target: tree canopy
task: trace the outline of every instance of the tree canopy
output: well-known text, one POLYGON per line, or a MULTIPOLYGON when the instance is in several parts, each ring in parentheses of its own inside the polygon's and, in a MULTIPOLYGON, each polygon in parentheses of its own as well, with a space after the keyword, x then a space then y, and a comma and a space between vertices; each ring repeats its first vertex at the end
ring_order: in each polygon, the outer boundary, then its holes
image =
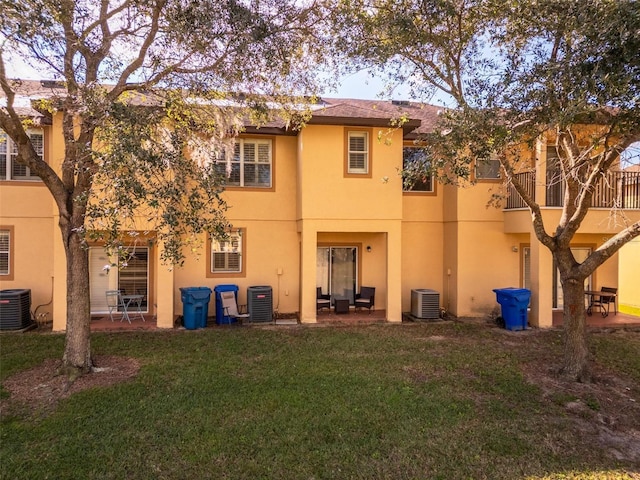
POLYGON ((581 263, 576 262, 569 246, 590 208, 596 186, 611 169, 619 168, 620 154, 640 139, 640 4, 632 0, 515 0, 507 2, 490 0, 344 0, 338 22, 347 34, 343 46, 362 66, 381 65, 390 82, 410 84, 414 96, 428 101, 436 90, 449 95, 456 104, 442 116, 435 132, 422 138, 430 160, 404 175, 419 175, 429 167, 445 182, 469 177, 473 166, 495 154, 499 158, 506 184, 512 185, 531 211, 536 238, 552 252, 559 269, 566 303, 564 314, 567 337, 564 371, 577 379, 588 378, 583 287, 584 279, 623 245, 640 234, 640 222, 630 223, 613 204, 621 228, 581 263), (556 181, 564 186, 563 216, 555 228, 544 224, 540 203, 525 187, 517 173, 533 169, 529 159, 516 154, 523 144, 532 148, 538 138, 546 138, 555 146, 558 159, 556 181))
POLYGON ((25 0, 19 2, 0 0, 0 84, 5 100, 0 109, 0 125, 18 148, 17 160, 41 178, 55 200, 67 263, 67 340, 63 360, 66 367, 75 372, 91 370, 89 290, 87 232, 101 233, 116 246, 121 229, 135 229, 135 215, 141 216, 159 236, 166 261, 179 263, 183 257, 181 248, 202 231, 219 236, 229 227, 224 217, 225 204, 220 197, 222 178, 211 162, 229 155, 230 140, 247 121, 260 126, 271 109, 292 125, 304 118, 302 97, 314 92, 316 66, 326 56, 322 41, 328 34, 324 22, 327 12, 323 1, 266 0, 259 2, 240 0, 213 1, 209 0, 25 0), (30 108, 61 119, 65 155, 61 166, 51 165, 38 155, 26 130, 31 120, 21 107, 22 83, 8 77, 7 66, 18 61, 39 70, 43 78, 53 78, 44 101, 32 102, 30 108), (208 149, 198 148, 197 141, 206 142, 208 149))

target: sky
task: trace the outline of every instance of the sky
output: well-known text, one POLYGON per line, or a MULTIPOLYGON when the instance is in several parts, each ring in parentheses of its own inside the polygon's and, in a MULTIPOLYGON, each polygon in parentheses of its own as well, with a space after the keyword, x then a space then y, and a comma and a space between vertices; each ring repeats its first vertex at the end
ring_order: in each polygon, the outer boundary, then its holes
POLYGON ((336 92, 331 91, 322 93, 327 97, 342 98, 365 99, 378 99, 407 100, 416 101, 421 100, 431 104, 452 107, 453 103, 444 93, 436 93, 432 99, 420 99, 412 98, 407 87, 399 86, 395 88, 391 95, 385 93, 381 98, 380 94, 385 90, 385 82, 379 78, 374 78, 366 71, 362 71, 357 73, 345 76, 341 79, 341 83, 336 92))
MULTIPOLYGON (((394 100, 418 100, 410 96, 409 89, 401 86, 395 88, 391 95, 385 93, 381 98, 381 94, 385 89, 385 82, 380 78, 374 78, 366 71, 359 71, 361 72, 346 75, 342 78, 336 92, 332 90, 321 92, 321 95, 330 98, 341 98, 364 99, 379 100, 377 99, 394 100)), ((7 72, 10 78, 20 78, 26 80, 41 80, 45 79, 49 80, 54 79, 20 62, 12 61, 7 64, 7 72)), ((451 102, 447 100, 444 95, 437 95, 432 99, 426 102, 438 105, 451 106, 451 102)))

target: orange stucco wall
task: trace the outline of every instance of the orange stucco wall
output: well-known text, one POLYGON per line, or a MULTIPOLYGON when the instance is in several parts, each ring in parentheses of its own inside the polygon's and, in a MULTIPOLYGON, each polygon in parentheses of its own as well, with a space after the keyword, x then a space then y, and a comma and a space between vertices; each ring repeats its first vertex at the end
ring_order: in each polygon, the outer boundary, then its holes
POLYGON ((23 183, 14 185, 4 181, 0 186, 0 226, 11 228, 13 253, 12 264, 13 273, 11 281, 0 276, 0 289, 31 289, 32 310, 39 306, 38 313, 41 320, 52 320, 52 302, 53 288, 52 279, 54 275, 53 249, 54 239, 60 236, 52 215, 51 209, 52 203, 47 189, 40 185, 23 183))
POLYGON ((638 279, 638 272, 640 272, 640 238, 636 238, 622 248, 619 252, 619 279, 619 309, 624 313, 640 316, 640 282, 638 279))
MULTIPOLYGON (((182 310, 179 288, 193 286, 207 286, 214 290, 216 285, 231 284, 239 286, 239 302, 246 305, 246 290, 248 286, 267 285, 273 288, 273 307, 281 313, 297 312, 299 257, 298 258, 299 245, 296 220, 296 161, 297 139, 292 136, 274 137, 274 191, 229 189, 223 195, 230 207, 227 213, 227 217, 234 227, 244 229, 243 241, 246 269, 242 276, 218 276, 214 278, 207 278, 206 273, 208 266, 205 252, 201 252, 200 259, 193 256, 187 259, 183 267, 175 268, 174 315, 180 315, 182 310)), ((210 315, 215 311, 215 296, 211 296, 210 315)), ((203 235, 203 245, 206 240, 203 235)))
MULTIPOLYGON (((483 182, 464 188, 438 185, 435 194, 403 194, 399 170, 402 166, 402 131, 385 131, 378 141, 379 127, 353 127, 370 131, 371 168, 368 175, 345 175, 345 133, 350 127, 339 125, 308 125, 296 135, 268 136, 273 139, 273 189, 229 189, 223 194, 230 207, 226 215, 234 227, 243 229, 245 270, 241 275, 209 276, 205 236, 201 236, 202 249, 187 257, 183 266, 171 268, 160 263, 161 244, 151 249, 150 313, 156 314, 159 327, 172 328, 175 317, 182 313, 180 287, 238 284, 240 303, 246 303, 247 286, 266 285, 273 287, 273 304, 278 313, 298 313, 302 322, 316 322, 315 300, 317 245, 356 245, 358 249, 358 283, 376 288, 376 308, 386 311, 387 321, 401 321, 403 312, 410 311, 411 289, 425 288, 439 291, 441 307, 458 316, 484 316, 499 308, 493 288, 522 287, 522 247, 531 245, 532 323, 550 327, 553 273, 550 255, 537 243, 531 229, 531 219, 528 210, 508 211, 486 206, 491 194, 500 190, 499 183, 483 182)), ((40 184, 0 183, 0 225, 13 229, 15 246, 15 275, 11 281, 2 281, 1 288, 32 288, 33 308, 39 305, 54 321, 54 330, 64 330, 66 323, 66 266, 53 202, 47 189, 40 184)), ((597 270, 592 287, 618 286, 621 311, 640 312, 640 291, 637 287, 640 246, 636 239, 597 270)), ((597 247, 621 227, 609 218, 610 211, 591 211, 573 243, 597 247)), ((64 153, 58 117, 54 117, 54 124, 45 136, 47 158, 58 170, 64 153)), ((553 229, 559 220, 560 209, 543 208, 547 229, 553 229)), ((213 296, 209 311, 212 316, 216 307, 213 296)), ((630 211, 630 219, 640 212, 630 211)), ((538 144, 536 152, 545 153, 538 144)))

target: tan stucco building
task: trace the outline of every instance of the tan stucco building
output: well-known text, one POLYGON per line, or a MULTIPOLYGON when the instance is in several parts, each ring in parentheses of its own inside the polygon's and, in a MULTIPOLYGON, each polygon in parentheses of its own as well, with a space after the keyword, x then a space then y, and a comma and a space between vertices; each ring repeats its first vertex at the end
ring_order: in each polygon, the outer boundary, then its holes
MULTIPOLYGON (((230 207, 227 215, 235 230, 232 241, 221 244, 203 237, 201 254, 190 256, 182 267, 170 268, 160 262, 160 246, 146 241, 154 232, 142 234, 131 241, 132 259, 124 269, 103 269, 110 261, 99 244, 89 248, 92 314, 106 313, 105 291, 116 288, 145 294, 144 311, 156 316, 158 327, 173 328, 175 318, 182 313, 180 287, 238 284, 241 303, 245 303, 248 286, 272 286, 274 309, 281 313, 297 313, 301 323, 316 322, 316 289, 352 300, 362 285, 376 287, 375 310, 384 310, 388 322, 399 322, 410 309, 412 289, 430 289, 439 293, 440 306, 458 317, 484 317, 498 307, 493 288, 522 287, 532 289, 530 324, 551 327, 553 309, 562 308, 562 295, 550 252, 536 241, 528 210, 514 200, 499 208, 487 207, 490 196, 502 187, 498 169, 489 167, 475 171, 476 183, 465 188, 439 185, 429 177, 407 190, 398 172, 415 151, 412 140, 432 127, 438 116, 438 107, 404 102, 326 99, 316 108, 308 125, 296 133, 276 124, 257 129, 249 127, 237 142, 235 164, 224 196, 230 207), (404 112, 410 120, 401 128, 389 130, 389 120, 404 112)), ((0 289, 31 288, 32 309, 52 320, 54 331, 66 329, 65 258, 57 223, 56 208, 47 188, 23 167, 13 165, 12 144, 5 138, 0 156, 0 289)), ((589 281, 591 290, 610 285, 619 289, 618 307, 621 312, 640 315, 640 241, 634 240, 599 268, 589 281)), ((575 239, 576 256, 586 255, 622 227, 610 219, 611 208, 592 208, 575 239)), ((30 133, 42 140, 42 155, 55 170, 60 167, 64 152, 59 115, 41 119, 30 133)), ((543 182, 531 181, 549 228, 554 228, 562 208, 543 182)), ((545 178, 546 142, 539 138, 535 152, 528 153, 538 178, 545 178)), ((623 209, 630 220, 640 219, 638 200, 623 209)), ((212 298, 210 316, 216 311, 212 298)))

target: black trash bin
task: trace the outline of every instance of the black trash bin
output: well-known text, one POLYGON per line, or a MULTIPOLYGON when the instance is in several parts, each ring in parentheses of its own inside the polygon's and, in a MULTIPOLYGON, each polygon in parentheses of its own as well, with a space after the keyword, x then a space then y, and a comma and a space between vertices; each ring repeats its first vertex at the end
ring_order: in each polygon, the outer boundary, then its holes
POLYGON ((184 327, 187 329, 205 328, 207 326, 208 308, 212 291, 209 287, 187 287, 185 288, 180 288, 183 305, 183 317, 184 327))
POLYGON ((528 321, 528 307, 531 295, 531 291, 527 289, 516 288, 510 287, 511 288, 496 289, 492 290, 496 293, 497 301, 501 306, 501 314, 505 321, 505 328, 509 330, 526 330, 528 321))
POLYGON ((237 304, 237 296, 239 289, 238 285, 230 284, 224 284, 213 287, 216 294, 215 301, 216 299, 216 324, 220 325, 227 324, 236 323, 237 319, 225 314, 222 303, 221 292, 234 292, 236 300, 236 306, 237 304))

